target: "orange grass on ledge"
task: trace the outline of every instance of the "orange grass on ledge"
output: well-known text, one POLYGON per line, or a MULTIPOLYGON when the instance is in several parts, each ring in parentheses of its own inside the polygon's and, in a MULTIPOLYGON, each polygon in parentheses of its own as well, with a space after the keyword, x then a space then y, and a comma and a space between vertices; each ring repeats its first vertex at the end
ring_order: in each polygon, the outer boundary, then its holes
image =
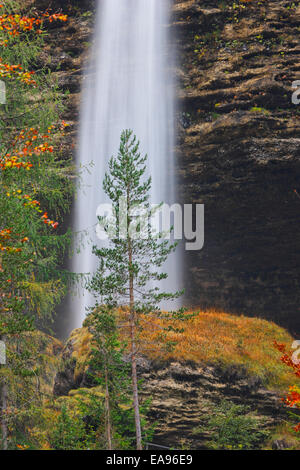
MULTIPOLYGON (((274 341, 291 345, 294 338, 283 328, 270 321, 214 311, 205 312, 195 309, 191 311, 187 311, 186 315, 196 312, 194 318, 185 322, 179 321, 160 320, 151 315, 141 318, 141 331, 139 337, 139 353, 147 357, 155 362, 166 363, 171 361, 190 362, 201 365, 210 365, 217 364, 224 368, 232 364, 245 366, 250 373, 255 374, 261 377, 265 386, 271 389, 283 390, 294 381, 293 373, 281 362, 278 352, 273 346, 274 341), (185 329, 181 334, 173 331, 166 331, 170 323, 174 328, 185 329)), ((70 338, 72 343, 73 355, 77 363, 76 370, 80 373, 87 365, 90 348, 91 336, 86 327, 72 331, 70 338)), ((122 307, 119 311, 120 317, 120 330, 122 338, 128 342, 129 332, 126 309, 122 307)))
MULTIPOLYGON (((273 345, 274 340, 290 345, 294 342, 290 334, 284 329, 272 322, 258 318, 253 318, 212 311, 197 313, 193 319, 186 322, 178 321, 171 323, 179 328, 185 328, 183 333, 168 332, 165 341, 165 346, 159 344, 158 337, 163 334, 161 328, 170 323, 154 319, 144 319, 142 323, 143 329, 140 337, 141 343, 141 351, 147 356, 155 360, 166 361, 174 360, 181 361, 191 361, 198 363, 214 364, 219 363, 220 365, 239 364, 244 365, 252 373, 259 375, 267 386, 280 389, 293 380, 293 376, 280 362, 278 354, 273 345), (174 348, 168 347, 174 341, 174 348)), ((193 313, 190 311, 185 314, 193 313)))

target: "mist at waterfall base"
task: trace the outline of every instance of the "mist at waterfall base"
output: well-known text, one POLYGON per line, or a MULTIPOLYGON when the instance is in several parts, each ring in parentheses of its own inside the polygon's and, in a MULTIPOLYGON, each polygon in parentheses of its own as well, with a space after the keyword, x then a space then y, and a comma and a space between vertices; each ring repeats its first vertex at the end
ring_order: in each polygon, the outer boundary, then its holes
MULTIPOLYGON (((76 199, 73 229, 77 234, 87 231, 84 240, 84 244, 79 254, 75 254, 72 263, 72 272, 83 273, 92 273, 96 270, 98 260, 92 253, 92 246, 102 243, 96 238, 95 227, 97 221, 96 212, 98 205, 109 201, 102 188, 102 182, 111 156, 117 154, 122 130, 132 128, 141 144, 140 149, 142 154, 148 154, 148 170, 152 177, 151 203, 157 204, 163 202, 170 204, 176 202, 176 185, 174 155, 174 89, 172 77, 172 54, 168 43, 171 6, 171 0, 98 0, 97 17, 94 38, 89 66, 85 75, 82 97, 80 143, 77 161, 78 167, 83 168, 81 185, 76 199)), ((180 256, 177 252, 170 256, 162 270, 168 273, 168 279, 159 284, 164 291, 173 292, 182 289, 180 256)), ((71 305, 74 327, 80 327, 86 315, 86 308, 95 304, 95 300, 85 289, 79 289, 80 292, 72 296, 71 305)), ((166 309, 172 309, 180 307, 180 301, 160 306, 166 309)))

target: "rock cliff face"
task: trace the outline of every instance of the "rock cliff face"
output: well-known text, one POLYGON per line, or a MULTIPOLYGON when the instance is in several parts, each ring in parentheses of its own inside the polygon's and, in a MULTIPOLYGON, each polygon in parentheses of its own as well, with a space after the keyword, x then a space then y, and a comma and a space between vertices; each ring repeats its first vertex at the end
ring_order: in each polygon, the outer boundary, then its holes
POLYGON ((299 215, 300 211, 299 186, 300 167, 299 156, 300 107, 292 104, 292 82, 299 78, 299 34, 300 16, 299 2, 273 1, 229 2, 195 0, 175 2, 173 27, 178 49, 178 97, 180 106, 177 151, 182 200, 187 203, 205 203, 205 248, 200 252, 186 252, 185 274, 187 302, 204 307, 213 307, 238 313, 255 314, 275 321, 289 327, 293 332, 299 332, 300 326, 299 308, 300 254, 299 215))
MULTIPOLYGON (((257 375, 249 373, 241 363, 224 365, 174 360, 157 362, 141 356, 138 362, 138 373, 143 382, 141 389, 141 396, 145 398, 151 397, 151 412, 149 416, 151 421, 156 423, 156 429, 153 443, 164 446, 176 448, 182 448, 205 449, 210 438, 210 431, 204 426, 203 430, 195 432, 199 426, 204 425, 207 416, 214 416, 218 405, 224 400, 228 400, 232 403, 248 406, 260 422, 261 427, 270 431, 286 417, 286 412, 282 405, 279 394, 264 387, 261 380, 257 375)), ((67 342, 61 355, 62 361, 54 382, 54 393, 56 397, 67 396, 71 390, 94 386, 88 373, 88 359, 91 336, 85 328, 74 330, 67 342)))
POLYGON ((200 425, 204 425, 207 415, 213 416, 216 412, 216 405, 226 399, 233 403, 248 406, 261 421, 262 427, 270 429, 282 421, 285 414, 277 394, 262 387, 260 380, 254 376, 250 377, 242 367, 236 366, 231 366, 225 369, 212 366, 173 362, 162 367, 155 367, 155 364, 147 363, 147 368, 143 370, 142 375, 145 384, 143 394, 152 398, 151 407, 151 419, 158 424, 153 441, 167 447, 201 449, 205 449, 210 438, 210 431, 204 426, 204 431, 196 432, 200 425))
MULTIPOLYGON (((299 301, 300 265, 300 236, 298 223, 300 211, 299 115, 300 105, 292 104, 292 82, 299 79, 299 2, 276 1, 174 0, 171 29, 177 50, 176 74, 178 87, 177 140, 176 152, 179 183, 179 202, 205 204, 205 247, 200 252, 185 252, 184 274, 187 304, 265 317, 286 326, 296 334, 300 331, 299 301)), ((76 150, 80 94, 84 60, 87 56, 94 19, 95 2, 71 0, 65 1, 55 0, 52 7, 60 7, 70 15, 68 25, 54 26, 42 60, 49 65, 62 90, 66 106, 64 117, 70 124, 65 146, 66 156, 76 150)), ((35 3, 41 7, 48 2, 39 0, 35 3)))

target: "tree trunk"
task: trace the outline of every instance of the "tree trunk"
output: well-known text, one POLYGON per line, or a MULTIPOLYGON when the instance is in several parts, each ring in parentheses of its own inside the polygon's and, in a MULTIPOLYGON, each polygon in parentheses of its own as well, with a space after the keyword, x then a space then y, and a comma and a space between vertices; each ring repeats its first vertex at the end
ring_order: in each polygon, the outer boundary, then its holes
POLYGON ((105 395, 105 399, 106 419, 106 426, 107 440, 107 444, 108 450, 112 450, 112 438, 111 423, 110 402, 110 398, 108 382, 108 374, 107 365, 105 368, 105 391, 106 389, 105 395))
POLYGON ((8 448, 8 431, 6 415, 7 411, 7 400, 8 394, 7 385, 4 381, 1 385, 1 389, 0 393, 1 397, 1 422, 2 446, 2 450, 7 450, 8 448))
POLYGON ((135 419, 136 435, 136 442, 137 450, 142 450, 142 446, 141 425, 139 407, 138 385, 137 376, 136 351, 135 336, 135 317, 132 311, 130 316, 131 330, 131 353, 132 375, 133 402, 134 408, 135 419))
MULTIPOLYGON (((130 305, 130 320, 131 342, 131 355, 132 377, 133 402, 135 419, 136 437, 136 444, 137 450, 142 450, 142 446, 141 423, 139 406, 138 385, 137 375, 136 352, 136 319, 134 307, 134 280, 132 270, 132 260, 133 262, 131 239, 129 233, 127 232, 128 240, 129 273, 129 283, 130 305)), ((127 191, 127 209, 131 208, 130 207, 130 190, 128 186, 127 191)), ((128 231, 129 225, 129 221, 127 225, 127 229, 128 231)))
MULTIPOLYGON (((8 437, 7 414, 7 406, 8 390, 6 382, 4 377, 0 377, 0 416, 1 442, 1 446, 2 450, 7 450, 8 448, 8 437)), ((3 336, 0 336, 0 340, 4 341, 3 340, 3 336)), ((4 367, 5 366, 0 364, 0 369, 4 367)))

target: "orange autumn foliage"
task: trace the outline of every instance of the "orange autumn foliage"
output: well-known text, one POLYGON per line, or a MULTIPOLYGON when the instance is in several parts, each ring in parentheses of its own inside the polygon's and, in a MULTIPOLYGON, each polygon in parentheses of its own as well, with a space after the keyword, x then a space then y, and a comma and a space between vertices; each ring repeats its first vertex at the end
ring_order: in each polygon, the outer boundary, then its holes
MULTIPOLYGON (((287 348, 285 344, 274 341, 274 346, 278 351, 282 353, 282 355, 280 359, 283 364, 292 370, 295 376, 299 379, 300 377, 300 361, 293 359, 293 352, 287 350, 287 348)), ((300 408, 300 387, 296 385, 289 387, 289 393, 281 400, 289 407, 293 407, 300 408)), ((300 432, 300 423, 294 427, 295 431, 300 432)))
MULTIPOLYGON (((33 128, 21 130, 14 138, 10 145, 11 152, 0 155, 0 172, 30 170, 34 165, 31 160, 33 156, 37 157, 43 153, 53 152, 53 147, 48 141, 53 130, 62 130, 67 124, 63 121, 60 126, 49 126, 47 134, 43 133, 38 129, 33 128)), ((0 252, 13 253, 17 253, 22 251, 21 245, 28 241, 28 237, 23 234, 15 234, 11 227, 2 227, 0 231, 0 252)), ((10 191, 6 191, 6 198, 14 198, 23 202, 24 207, 28 207, 41 214, 40 218, 43 223, 50 226, 55 230, 59 223, 49 218, 48 213, 41 211, 40 202, 28 194, 24 194, 21 189, 10 191)))
MULTIPOLYGON (((16 14, 4 14, 0 16, 0 30, 7 32, 7 34, 14 37, 19 36, 21 32, 27 32, 32 31, 38 34, 42 33, 41 28, 44 24, 46 20, 51 23, 54 21, 67 21, 67 15, 59 13, 49 14, 51 12, 47 11, 38 15, 30 17, 28 16, 16 14)), ((0 8, 4 8, 4 5, 0 5, 0 8)))
MULTIPOLYGON (((294 341, 288 332, 274 323, 263 319, 232 315, 227 313, 214 311, 199 311, 195 308, 196 315, 191 319, 185 322, 179 320, 173 321, 166 319, 159 319, 153 315, 142 316, 140 320, 139 351, 151 359, 161 361, 190 361, 194 363, 217 364, 223 365, 238 364, 246 367, 250 372, 259 375, 267 387, 278 389, 284 389, 291 382, 292 373, 274 357, 273 340, 285 342, 294 341), (170 327, 177 329, 185 331, 179 332, 173 331, 170 327)), ((128 320, 122 315, 122 336, 129 338, 128 320)), ((187 311, 185 315, 190 315, 194 311, 187 311)))
MULTIPOLYGON (((200 311, 195 309, 196 315, 185 323, 179 320, 173 321, 166 319, 159 320, 155 315, 140 316, 140 331, 138 337, 138 352, 155 363, 179 362, 192 364, 196 367, 218 366, 225 369, 231 366, 241 366, 247 369, 250 374, 260 377, 264 386, 269 389, 282 391, 286 389, 293 379, 293 372, 280 362, 274 354, 273 340, 289 343, 294 340, 285 329, 272 322, 258 318, 253 318, 214 311, 200 311), (170 325, 183 331, 177 333, 169 329, 170 325)), ((76 352, 76 359, 80 359, 80 367, 85 362, 88 355, 86 350, 88 329, 84 327, 73 331, 72 336, 72 346, 76 352)), ((120 339, 125 340, 130 350, 130 331, 128 323, 128 308, 124 307, 119 309, 119 317, 120 339)), ((188 311, 185 315, 190 315, 193 311, 188 311)))
MULTIPOLYGON (((24 192, 28 190, 18 188, 18 178, 14 178, 16 172, 29 171, 36 165, 40 165, 41 160, 39 156, 53 152, 53 146, 48 142, 54 126, 50 126, 45 133, 33 128, 23 130, 13 137, 7 146, 5 151, 3 146, 0 155, 0 177, 2 184, 1 198, 7 198, 7 207, 13 207, 17 215, 22 207, 38 214, 37 222, 48 225, 54 229, 58 228, 58 222, 51 220, 46 212, 42 211, 39 201, 33 196, 24 192)), ((3 2, 0 6, 0 33, 1 37, 0 46, 7 48, 16 44, 19 37, 22 41, 24 35, 30 42, 34 34, 41 35, 43 26, 46 22, 61 21, 67 21, 67 16, 59 13, 51 14, 48 10, 42 13, 29 16, 22 14, 11 14, 3 2)), ((11 299, 14 280, 4 269, 4 260, 11 259, 11 255, 26 251, 23 246, 30 242, 28 234, 21 230, 17 230, 12 222, 3 218, 0 228, 0 272, 2 276, 1 296, 3 311, 5 310, 3 300, 11 299)), ((0 56, 0 78, 8 82, 17 81, 36 88, 37 84, 33 77, 34 72, 24 70, 23 65, 7 63, 0 56)), ((63 122, 61 129, 66 126, 63 122)))
MULTIPOLYGON (((177 342, 174 352, 166 353, 166 358, 172 358, 201 361, 202 360, 222 358, 234 361, 242 356, 247 357, 254 361, 265 361, 265 353, 262 349, 266 344, 267 339, 271 336, 289 338, 289 334, 283 329, 271 322, 258 318, 253 318, 242 316, 237 316, 215 311, 200 312, 196 314, 194 318, 186 322, 177 321, 173 322, 174 326, 180 328, 184 328, 184 333, 169 333, 169 338, 177 342)), ((151 330, 154 335, 157 334, 158 328, 169 323, 169 321, 163 321, 156 319, 146 317, 143 321, 144 330, 147 336, 151 335, 151 330)), ((155 343, 153 343, 150 350, 151 355, 155 355, 156 349, 155 343)), ((271 359, 272 348, 268 350, 271 359)), ((188 315, 192 313, 191 311, 185 313, 188 315)), ((144 341, 148 341, 145 336, 144 341)), ((197 308, 193 311, 197 312, 197 308)))
MULTIPOLYGON (((34 32, 36 34, 41 34, 44 23, 48 21, 50 24, 54 21, 67 21, 67 15, 56 13, 51 14, 47 11, 38 15, 29 17, 24 15, 14 14, 5 14, 0 15, 0 30, 11 38, 15 38, 22 33, 34 32)), ((35 73, 31 71, 24 71, 20 64, 15 65, 3 63, 1 56, 0 59, 0 78, 7 79, 16 79, 26 84, 36 86, 36 81, 31 77, 35 73)), ((1 41, 0 46, 7 47, 9 43, 8 38, 1 41)), ((4 8, 4 4, 0 4, 0 9, 4 8)))
POLYGON ((12 151, 3 155, 0 155, 0 169, 5 170, 12 168, 18 169, 23 168, 29 170, 33 165, 30 160, 33 155, 37 156, 42 153, 48 152, 53 153, 53 146, 48 143, 49 135, 54 127, 55 126, 48 127, 48 134, 43 134, 37 129, 32 128, 23 130, 15 137, 10 146, 12 151), (37 145, 35 141, 42 142, 37 145))
POLYGON ((26 84, 27 85, 31 85, 35 86, 36 82, 32 77, 34 74, 34 72, 25 72, 20 64, 16 65, 12 65, 4 63, 3 62, 1 56, 0 59, 0 78, 7 79, 15 79, 20 81, 26 84))

